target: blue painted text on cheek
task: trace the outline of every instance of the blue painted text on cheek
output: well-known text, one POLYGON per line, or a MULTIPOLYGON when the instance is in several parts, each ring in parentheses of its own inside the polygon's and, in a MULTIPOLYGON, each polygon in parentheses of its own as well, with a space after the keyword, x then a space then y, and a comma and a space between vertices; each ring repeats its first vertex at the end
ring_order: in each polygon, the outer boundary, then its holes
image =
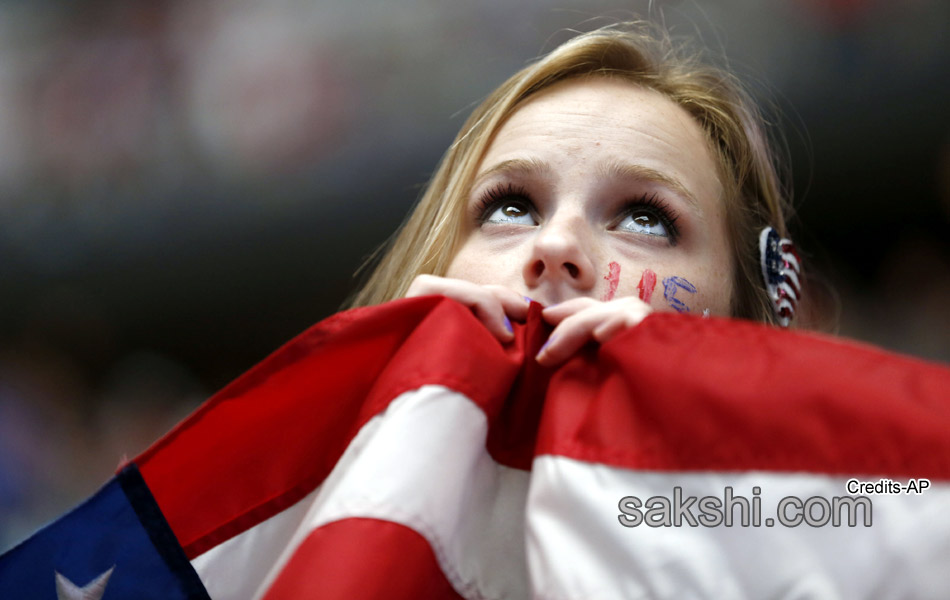
POLYGON ((680 299, 676 297, 677 292, 681 289, 689 293, 694 293, 697 291, 696 287, 684 278, 676 276, 668 277, 663 280, 664 294, 664 298, 672 308, 679 312, 689 312, 689 307, 680 299))

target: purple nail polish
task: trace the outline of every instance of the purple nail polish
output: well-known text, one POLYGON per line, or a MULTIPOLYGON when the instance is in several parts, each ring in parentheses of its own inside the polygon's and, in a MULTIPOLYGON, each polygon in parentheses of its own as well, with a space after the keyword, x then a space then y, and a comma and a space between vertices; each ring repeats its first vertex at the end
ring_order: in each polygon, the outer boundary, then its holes
POLYGON ((513 333, 513 328, 511 323, 508 317, 506 315, 504 318, 504 324, 509 333, 513 333))

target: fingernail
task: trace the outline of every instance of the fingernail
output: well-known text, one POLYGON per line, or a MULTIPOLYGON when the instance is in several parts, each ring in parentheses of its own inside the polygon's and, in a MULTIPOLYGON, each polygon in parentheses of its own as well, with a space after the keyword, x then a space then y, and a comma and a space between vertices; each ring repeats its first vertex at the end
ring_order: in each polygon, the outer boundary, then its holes
POLYGON ((504 318, 504 324, 509 333, 513 333, 513 328, 511 323, 508 317, 506 315, 504 318))
POLYGON ((530 304, 530 303, 534 301, 529 297, 527 296, 523 296, 523 297, 526 302, 530 304))
POLYGON ((556 336, 551 336, 545 342, 539 350, 535 357, 536 359, 542 355, 550 344, 555 340, 556 336))

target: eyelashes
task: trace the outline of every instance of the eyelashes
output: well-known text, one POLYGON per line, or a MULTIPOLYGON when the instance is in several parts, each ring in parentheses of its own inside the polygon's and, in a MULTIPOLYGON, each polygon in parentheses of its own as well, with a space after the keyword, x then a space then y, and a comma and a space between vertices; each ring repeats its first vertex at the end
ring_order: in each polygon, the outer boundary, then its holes
MULTIPOLYGON (((675 246, 680 236, 678 224, 679 215, 666 200, 661 198, 655 193, 645 193, 624 202, 615 219, 611 223, 611 229, 642 235, 666 238, 671 246, 675 246)), ((480 227, 485 224, 507 223, 534 224, 539 220, 536 206, 527 190, 522 186, 511 183, 500 183, 489 188, 479 196, 473 208, 474 219, 480 227), (521 214, 516 218, 510 218, 512 214, 521 214), (524 218, 530 219, 531 223, 526 223, 524 218)))
POLYGON ((655 193, 651 195, 645 194, 627 203, 623 213, 624 217, 619 224, 626 224, 628 217, 635 226, 630 230, 651 235, 663 235, 656 233, 652 233, 648 230, 658 225, 666 231, 663 237, 667 237, 671 245, 675 246, 680 236, 679 228, 676 223, 680 215, 671 207, 668 202, 660 198, 655 193))
POLYGON ((474 214, 479 225, 486 223, 494 211, 501 207, 507 202, 521 202, 528 210, 535 211, 534 204, 524 187, 509 183, 495 185, 481 194, 475 206, 474 214))

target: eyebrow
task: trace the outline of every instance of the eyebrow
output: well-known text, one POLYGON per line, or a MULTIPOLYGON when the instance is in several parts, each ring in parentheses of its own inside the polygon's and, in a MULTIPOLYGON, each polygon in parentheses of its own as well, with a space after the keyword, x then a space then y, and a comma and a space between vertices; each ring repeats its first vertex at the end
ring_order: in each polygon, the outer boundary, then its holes
POLYGON ((646 166, 616 161, 611 161, 599 166, 598 173, 605 178, 616 178, 652 182, 662 184, 685 199, 694 210, 699 210, 699 203, 693 194, 678 180, 662 172, 646 166))
MULTIPOLYGON (((658 170, 645 166, 614 160, 599 165, 598 174, 607 179, 613 178, 660 183, 685 199, 694 210, 699 210, 699 204, 694 195, 678 180, 658 170)), ((509 174, 542 175, 551 172, 551 166, 542 160, 531 158, 515 158, 502 161, 477 176, 472 185, 473 189, 479 186, 485 180, 500 173, 509 174)))
POLYGON ((502 161, 484 172, 479 174, 473 182, 472 188, 476 188, 485 180, 500 173, 508 174, 541 175, 551 172, 551 166, 541 160, 532 158, 529 159, 517 158, 502 161))

